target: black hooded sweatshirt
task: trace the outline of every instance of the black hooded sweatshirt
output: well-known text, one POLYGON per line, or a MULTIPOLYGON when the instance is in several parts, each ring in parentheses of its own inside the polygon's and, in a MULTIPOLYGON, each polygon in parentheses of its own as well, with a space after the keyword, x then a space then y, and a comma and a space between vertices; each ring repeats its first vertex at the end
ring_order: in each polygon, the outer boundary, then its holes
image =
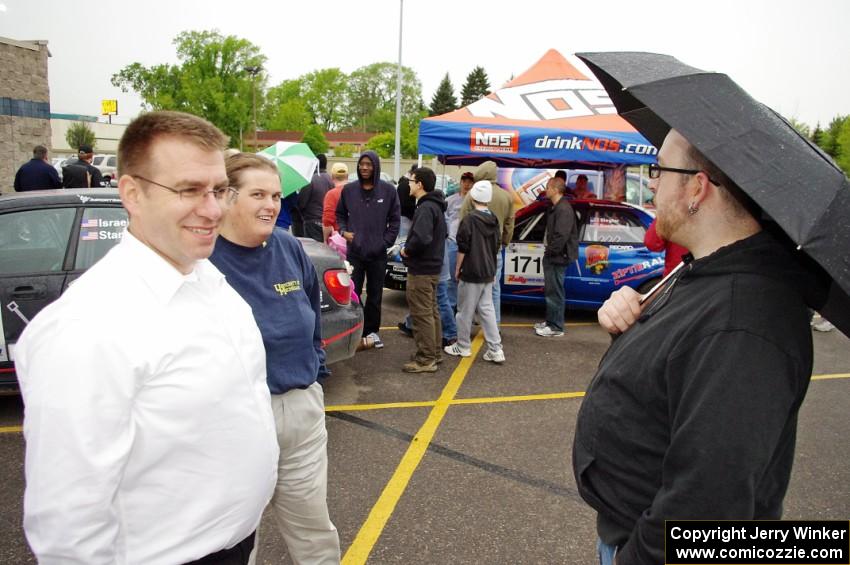
POLYGON ((372 189, 366 190, 362 188, 361 179, 344 185, 336 211, 336 216, 340 231, 354 232, 354 240, 347 245, 348 259, 371 260, 385 257, 387 248, 394 244, 400 228, 399 198, 395 187, 380 178, 380 161, 376 153, 367 150, 363 155, 371 160, 373 166, 372 189))
POLYGON ((475 209, 461 220, 456 237, 458 252, 465 254, 460 273, 460 280, 470 283, 479 283, 493 282, 496 272, 496 256, 500 250, 501 232, 498 219, 491 211, 475 209))
POLYGON ((435 190, 426 193, 418 200, 410 229, 404 247, 407 256, 403 259, 411 275, 439 275, 441 271, 445 252, 445 242, 447 235, 447 227, 444 215, 447 206, 442 191, 435 190))
POLYGON ((793 459, 798 412, 812 373, 812 340, 803 296, 815 282, 771 235, 763 231, 693 262, 648 305, 639 321, 614 341, 601 362, 578 414, 573 450, 573 467, 579 493, 598 512, 597 531, 603 542, 619 546, 618 565, 664 563, 664 519, 780 519, 793 459))

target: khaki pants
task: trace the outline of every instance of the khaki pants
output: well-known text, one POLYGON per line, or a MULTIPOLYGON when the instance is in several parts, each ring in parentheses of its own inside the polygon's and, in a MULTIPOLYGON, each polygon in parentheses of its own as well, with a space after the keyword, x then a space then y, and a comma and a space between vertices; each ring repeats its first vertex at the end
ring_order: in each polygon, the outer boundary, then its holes
POLYGON ((417 350, 413 360, 421 365, 429 365, 441 358, 442 346, 442 328, 439 310, 436 298, 436 291, 439 280, 439 274, 431 275, 414 275, 408 274, 406 295, 413 325, 413 335, 417 350))

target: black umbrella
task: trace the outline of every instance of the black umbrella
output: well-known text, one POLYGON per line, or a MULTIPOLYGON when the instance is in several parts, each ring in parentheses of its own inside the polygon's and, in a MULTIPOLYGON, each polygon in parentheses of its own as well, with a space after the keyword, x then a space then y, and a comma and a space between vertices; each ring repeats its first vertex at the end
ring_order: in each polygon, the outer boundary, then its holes
POLYGON ((812 305, 846 334, 850 333, 850 181, 829 157, 772 110, 752 98, 726 75, 693 68, 668 55, 634 52, 576 54, 589 66, 606 90, 619 113, 655 145, 660 146, 669 130, 674 128, 748 194, 781 229, 795 245, 818 263, 812 266, 826 283, 821 303, 812 305))

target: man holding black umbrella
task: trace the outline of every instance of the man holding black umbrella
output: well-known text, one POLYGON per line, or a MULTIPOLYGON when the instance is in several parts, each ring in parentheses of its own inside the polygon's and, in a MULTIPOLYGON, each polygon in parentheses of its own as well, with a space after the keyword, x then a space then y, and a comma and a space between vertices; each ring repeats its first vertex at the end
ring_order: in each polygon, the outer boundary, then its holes
POLYGON ((671 129, 660 150, 657 165, 650 166, 651 189, 656 193, 658 235, 690 249, 694 258, 646 302, 631 287, 616 291, 599 311, 600 324, 617 337, 601 363, 578 415, 572 464, 581 496, 596 510, 601 562, 623 565, 664 563, 664 521, 670 519, 779 519, 793 461, 797 416, 811 376, 813 355, 805 295, 815 282, 786 248, 760 226, 758 206, 720 170, 700 154, 679 132, 671 129))

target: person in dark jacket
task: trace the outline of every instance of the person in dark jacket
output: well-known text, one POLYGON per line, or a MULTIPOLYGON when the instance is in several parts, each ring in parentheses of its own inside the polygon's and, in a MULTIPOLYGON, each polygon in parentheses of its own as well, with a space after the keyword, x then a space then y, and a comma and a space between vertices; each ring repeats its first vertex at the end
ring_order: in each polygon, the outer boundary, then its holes
POLYGON ((555 337, 564 335, 564 300, 565 296, 564 275, 568 264, 578 257, 578 233, 575 213, 566 196, 566 185, 563 179, 556 177, 549 180, 546 187, 546 197, 552 202, 552 208, 548 211, 545 238, 545 248, 543 260, 544 286, 546 305, 546 321, 535 325, 535 334, 544 337, 555 337))
POLYGON ((299 191, 297 204, 303 223, 304 235, 320 242, 324 241, 322 225, 322 216, 324 199, 326 194, 335 184, 326 170, 327 160, 325 154, 318 154, 317 158, 319 163, 318 170, 313 176, 310 183, 299 191))
POLYGON ((437 363, 441 360, 442 334, 441 318, 436 295, 444 260, 445 242, 447 235, 447 227, 444 215, 446 204, 442 191, 435 189, 436 175, 429 167, 420 167, 413 171, 409 180, 410 194, 416 201, 416 208, 406 242, 400 253, 408 269, 406 289, 406 295, 413 325, 413 336, 417 349, 412 361, 404 365, 403 370, 410 373, 433 372, 437 371, 437 363))
POLYGON ((378 334, 381 320, 381 302, 387 262, 386 250, 394 244, 399 231, 400 217, 398 193, 392 185, 380 179, 380 160, 374 151, 366 151, 359 157, 357 168, 358 180, 344 185, 337 207, 336 214, 341 235, 347 240, 347 258, 353 267, 352 275, 357 293, 361 298, 365 278, 366 298, 364 306, 364 345, 379 348, 384 346, 378 334))
POLYGON ((321 288, 315 268, 298 239, 274 225, 281 206, 280 180, 276 165, 257 154, 238 153, 226 159, 227 178, 234 191, 223 199, 221 230, 210 260, 225 276, 228 284, 251 306, 265 346, 267 379, 279 446, 278 479, 270 507, 294 563, 340 563, 340 547, 338 533, 330 518, 327 503, 327 431, 325 425, 323 388, 318 381, 325 358, 321 335, 321 288))
POLYGON ((32 159, 20 167, 16 173, 14 180, 14 190, 19 192, 43 189, 54 189, 61 188, 62 184, 57 171, 48 161, 48 151, 46 147, 39 145, 34 147, 32 159))
POLYGON ((649 185, 656 195, 658 236, 688 248, 695 257, 643 305, 637 292, 627 286, 614 293, 598 312, 600 324, 616 337, 600 364, 579 411, 573 447, 573 469, 580 496, 597 511, 600 563, 624 565, 664 563, 664 521, 670 519, 728 520, 780 519, 793 461, 798 413, 812 373, 813 352, 806 303, 815 284, 790 246, 784 246, 760 225, 757 206, 717 167, 701 155, 681 134, 671 129, 659 151, 657 173, 649 185))
POLYGON ((102 175, 99 169, 91 164, 94 156, 93 147, 87 144, 79 145, 78 154, 78 159, 74 161, 68 162, 63 166, 63 186, 66 188, 87 188, 91 187, 98 188, 103 186, 103 180, 102 175))
POLYGON ((498 364, 505 362, 493 300, 492 288, 497 268, 497 256, 500 252, 501 230, 498 217, 489 210, 488 203, 492 200, 494 190, 501 190, 498 186, 494 189, 489 180, 480 180, 474 184, 467 197, 474 207, 461 221, 457 233, 457 244, 458 248, 456 274, 458 285, 457 342, 445 347, 443 351, 454 356, 469 357, 471 353, 471 328, 474 315, 478 313, 487 348, 483 358, 498 364))

